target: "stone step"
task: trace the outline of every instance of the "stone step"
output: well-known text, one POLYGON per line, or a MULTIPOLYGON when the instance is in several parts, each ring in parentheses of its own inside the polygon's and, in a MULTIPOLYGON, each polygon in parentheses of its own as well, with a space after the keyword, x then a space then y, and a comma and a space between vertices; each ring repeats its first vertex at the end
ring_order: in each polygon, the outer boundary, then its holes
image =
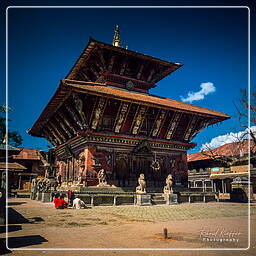
POLYGON ((151 200, 152 202, 152 204, 156 204, 157 205, 162 204, 166 204, 166 201, 164 200, 151 200))
POLYGON ((165 200, 165 197, 161 196, 156 196, 158 197, 151 197, 152 200, 165 200))

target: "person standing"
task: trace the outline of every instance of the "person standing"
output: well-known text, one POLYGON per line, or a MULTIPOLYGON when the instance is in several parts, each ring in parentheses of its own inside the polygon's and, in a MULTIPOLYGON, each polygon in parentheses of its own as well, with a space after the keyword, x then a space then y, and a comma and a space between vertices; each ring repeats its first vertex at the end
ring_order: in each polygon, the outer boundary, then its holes
POLYGON ((72 206, 72 203, 75 197, 74 192, 72 190, 68 190, 67 192, 68 202, 68 206, 72 206))

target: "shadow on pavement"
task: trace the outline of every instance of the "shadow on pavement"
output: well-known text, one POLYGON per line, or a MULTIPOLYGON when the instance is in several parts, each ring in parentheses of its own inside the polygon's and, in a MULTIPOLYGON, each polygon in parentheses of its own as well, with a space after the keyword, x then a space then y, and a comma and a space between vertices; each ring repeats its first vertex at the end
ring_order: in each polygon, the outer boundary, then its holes
POLYGON ((39 235, 31 235, 29 236, 12 237, 8 237, 8 246, 10 249, 15 248, 24 247, 28 246, 41 244, 48 241, 48 240, 43 237, 39 235))
POLYGON ((12 206, 19 205, 26 204, 26 202, 8 202, 8 206, 12 206))
POLYGON ((37 217, 32 217, 28 219, 26 218, 21 214, 12 208, 8 208, 8 224, 21 224, 28 223, 32 224, 32 223, 44 221, 44 219, 40 217, 36 216, 37 217))
MULTIPOLYGON (((22 226, 20 225, 11 225, 9 226, 8 227, 8 233, 16 231, 22 230, 22 226)), ((6 231, 6 227, 4 226, 0 226, 0 233, 5 233, 6 231)))
POLYGON ((29 222, 39 222, 44 221, 44 219, 40 217, 32 217, 31 219, 33 220, 29 222))
POLYGON ((0 252, 1 256, 2 254, 13 253, 8 249, 7 249, 5 241, 7 240, 3 239, 0 239, 0 250, 1 254, 0 252))

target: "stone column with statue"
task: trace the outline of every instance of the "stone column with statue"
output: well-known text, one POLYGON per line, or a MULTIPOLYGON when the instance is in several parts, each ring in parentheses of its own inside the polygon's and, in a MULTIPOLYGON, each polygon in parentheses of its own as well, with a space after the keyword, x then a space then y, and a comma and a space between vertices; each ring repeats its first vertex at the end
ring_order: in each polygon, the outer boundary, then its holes
POLYGON ((166 179, 166 185, 163 190, 164 194, 163 195, 166 201, 166 204, 169 205, 173 204, 177 204, 178 202, 177 194, 174 194, 173 189, 173 178, 171 174, 169 174, 166 179))
POLYGON ((138 179, 139 186, 136 187, 136 205, 143 206, 151 205, 151 195, 146 193, 146 186, 145 175, 142 173, 141 173, 138 179))

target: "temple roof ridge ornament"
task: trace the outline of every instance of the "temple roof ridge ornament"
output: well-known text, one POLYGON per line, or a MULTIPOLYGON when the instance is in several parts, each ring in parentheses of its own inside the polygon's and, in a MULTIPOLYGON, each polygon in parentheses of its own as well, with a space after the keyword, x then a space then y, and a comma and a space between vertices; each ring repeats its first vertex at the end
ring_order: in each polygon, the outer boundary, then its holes
POLYGON ((114 39, 113 37, 112 45, 118 47, 122 47, 121 41, 120 38, 120 34, 119 27, 120 26, 116 25, 114 33, 114 39))

